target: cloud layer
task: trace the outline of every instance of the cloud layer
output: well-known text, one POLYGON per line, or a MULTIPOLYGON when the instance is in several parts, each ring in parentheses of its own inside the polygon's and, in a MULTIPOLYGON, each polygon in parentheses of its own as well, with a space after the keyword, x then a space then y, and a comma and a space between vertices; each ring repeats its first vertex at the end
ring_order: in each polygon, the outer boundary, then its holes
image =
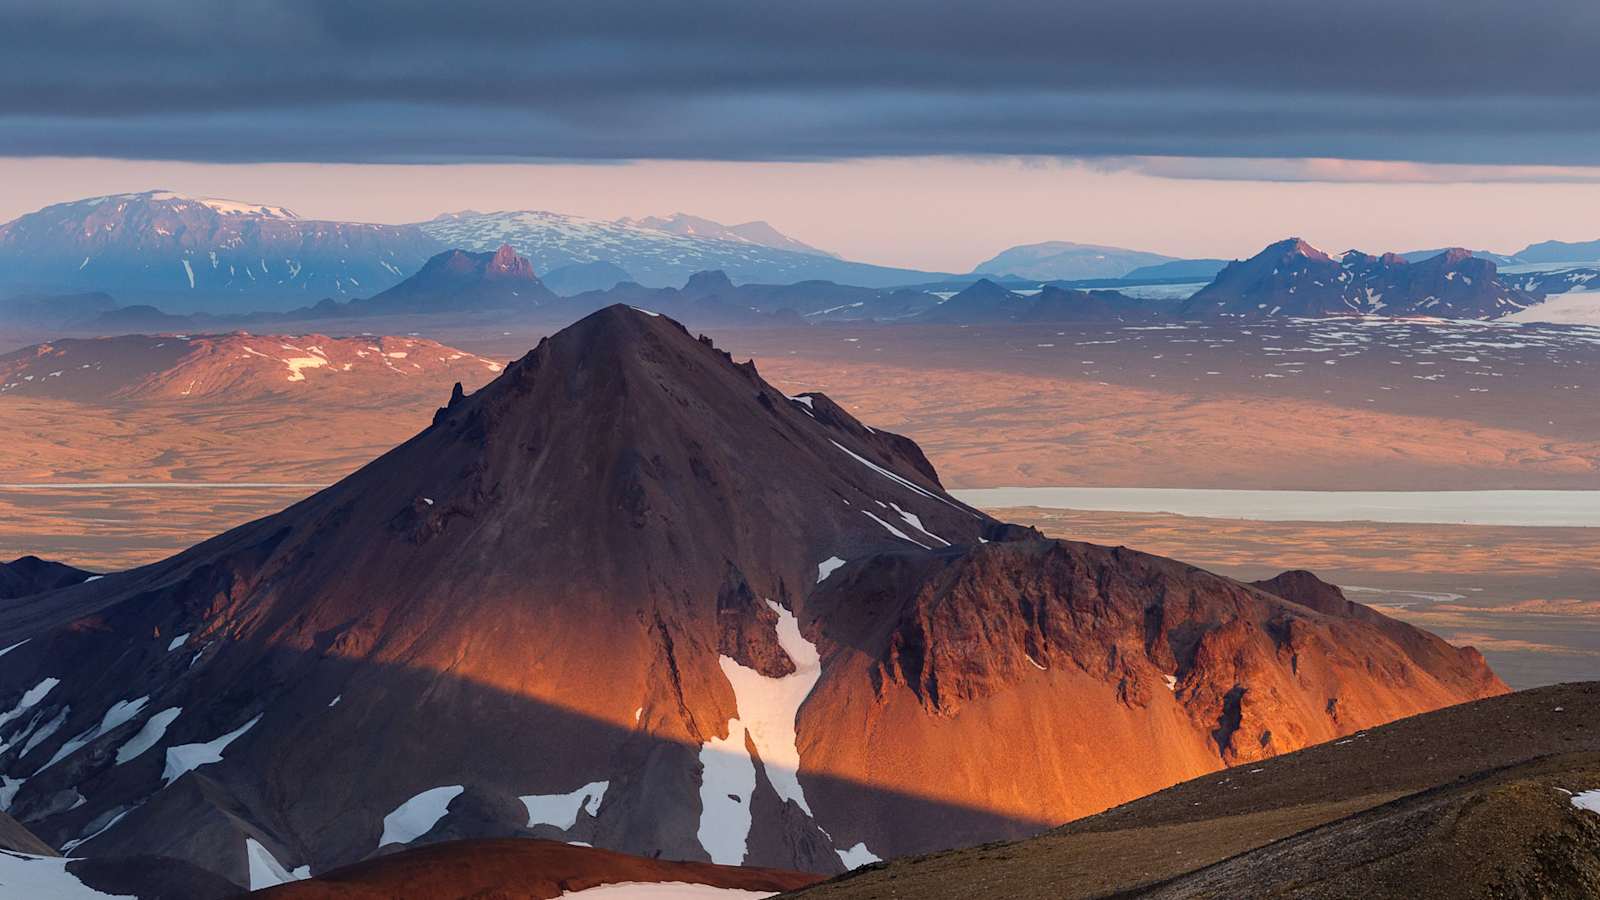
POLYGON ((1592 52, 1600 11, 1594 0, 1349 0, 1336 4, 1298 0, 1121 0, 1111 3, 1034 0, 812 0, 778 4, 731 0, 534 2, 257 0, 238 3, 179 0, 110 5, 96 0, 0 0, 0 154, 242 161, 445 161, 535 159, 827 159, 880 156, 1023 154, 1082 156, 1315 157, 1491 165, 1600 165, 1600 56, 1592 52))

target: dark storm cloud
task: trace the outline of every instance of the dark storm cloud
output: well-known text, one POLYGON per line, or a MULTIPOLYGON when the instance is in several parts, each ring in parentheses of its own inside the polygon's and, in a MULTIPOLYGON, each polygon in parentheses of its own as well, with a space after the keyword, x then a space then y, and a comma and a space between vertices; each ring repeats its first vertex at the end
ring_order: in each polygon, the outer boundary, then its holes
POLYGON ((1478 163, 1600 164, 1599 5, 1591 0, 1362 0, 1318 5, 1295 0, 1121 0, 1095 3, 842 0, 522 3, 156 0, 135 5, 86 0, 0 0, 0 154, 87 155, 205 160, 428 161, 540 158, 820 159, 862 156, 944 154, 1316 156, 1478 163))

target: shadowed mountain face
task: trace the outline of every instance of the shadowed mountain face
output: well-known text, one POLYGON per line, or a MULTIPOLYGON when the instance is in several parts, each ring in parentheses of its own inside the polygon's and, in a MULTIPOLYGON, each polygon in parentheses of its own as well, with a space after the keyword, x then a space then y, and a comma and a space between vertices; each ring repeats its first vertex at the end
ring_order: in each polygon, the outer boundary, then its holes
POLYGON ((0 265, 8 282, 81 290, 110 290, 120 299, 159 298, 162 308, 232 312, 289 307, 327 296, 350 296, 393 285, 441 246, 416 227, 305 220, 282 208, 186 196, 160 190, 59 203, 0 225, 0 265))
POLYGON ((0 563, 0 600, 17 598, 81 583, 94 575, 90 572, 60 563, 41 559, 35 556, 24 556, 7 563, 0 563))
POLYGON ((1237 761, 1260 759, 1397 717, 1505 690, 1477 655, 1367 612, 1326 612, 1156 556, 1041 538, 955 502, 914 442, 864 425, 821 394, 785 397, 757 374, 663 316, 613 305, 550 337, 476 394, 454 397, 426 430, 320 494, 157 564, 0 607, 0 647, 18 643, 0 667, 0 762, 12 815, 53 843, 98 858, 150 853, 193 861, 244 885, 265 852, 283 872, 323 872, 401 845, 467 837, 542 836, 665 858, 831 872, 872 859, 1029 833, 1237 761))
POLYGON ((1472 319, 1490 319, 1510 315, 1543 299, 1506 284, 1498 275, 1496 264, 1464 250, 1450 250, 1413 263, 1395 254, 1373 256, 1353 250, 1336 259, 1297 238, 1273 244, 1252 258, 1228 264, 1213 281, 1183 304, 1180 311, 1186 317, 1252 319, 1367 314, 1472 319))
POLYGON ((804 886, 819 880, 815 875, 750 867, 717 866, 703 863, 663 861, 544 840, 493 839, 446 842, 404 851, 351 866, 312 879, 275 887, 261 896, 270 900, 318 900, 332 896, 350 900, 390 900, 401 895, 412 900, 456 900, 463 897, 504 896, 508 890, 527 900, 544 900, 606 884, 676 884, 772 893, 804 886))

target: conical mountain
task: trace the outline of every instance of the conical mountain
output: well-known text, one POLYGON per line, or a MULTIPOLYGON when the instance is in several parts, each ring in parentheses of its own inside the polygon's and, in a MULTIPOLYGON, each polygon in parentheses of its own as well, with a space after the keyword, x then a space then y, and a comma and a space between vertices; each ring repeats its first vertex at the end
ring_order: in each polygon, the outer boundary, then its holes
POLYGON ((528 310, 558 299, 537 276, 531 263, 508 245, 502 245, 496 251, 475 253, 457 249, 447 250, 432 257, 414 274, 390 288, 370 298, 353 300, 350 305, 352 311, 364 314, 461 311, 488 309, 528 310))
POLYGON ((1505 690, 1479 658, 1402 624, 1326 613, 1159 557, 1041 538, 955 502, 914 442, 863 425, 821 394, 790 398, 668 318, 616 305, 551 336, 478 393, 455 397, 426 430, 325 491, 163 562, 0 607, 0 765, 7 811, 48 841, 78 856, 159 855, 194 861, 245 886, 260 872, 321 872, 414 842, 532 834, 652 856, 830 872, 874 858, 1026 833, 1216 768, 1329 739, 1387 719, 1505 690))

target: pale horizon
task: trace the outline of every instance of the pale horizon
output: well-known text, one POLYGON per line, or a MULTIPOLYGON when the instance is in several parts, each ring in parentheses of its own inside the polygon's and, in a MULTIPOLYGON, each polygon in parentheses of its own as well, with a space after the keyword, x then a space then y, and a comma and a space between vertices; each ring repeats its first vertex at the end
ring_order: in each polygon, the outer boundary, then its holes
POLYGON ((1242 258, 1283 237, 1299 236, 1326 250, 1411 251, 1450 245, 1508 253, 1542 240, 1592 240, 1600 235, 1600 169, 1574 167, 1472 166, 1313 160, 975 158, 939 157, 835 160, 819 162, 638 161, 609 163, 491 163, 447 164, 237 163, 17 157, 0 159, 0 220, 8 220, 50 204, 105 194, 158 189, 287 207, 305 218, 396 223, 422 221, 444 212, 535 209, 603 219, 686 213, 731 224, 761 219, 797 239, 861 262, 962 273, 1010 246, 1060 240, 1123 247, 1182 257, 1242 258))

